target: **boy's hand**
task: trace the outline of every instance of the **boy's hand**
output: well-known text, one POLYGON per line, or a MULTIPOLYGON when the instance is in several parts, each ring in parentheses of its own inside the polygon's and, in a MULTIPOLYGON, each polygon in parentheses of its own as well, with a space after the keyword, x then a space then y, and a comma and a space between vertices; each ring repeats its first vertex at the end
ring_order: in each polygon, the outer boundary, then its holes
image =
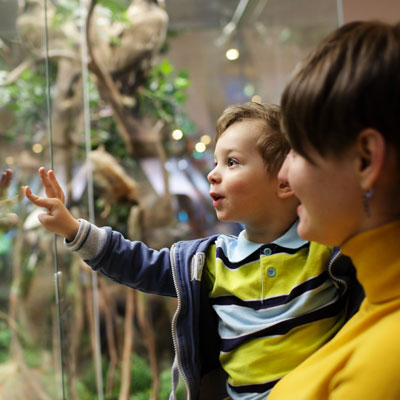
POLYGON ((47 198, 38 196, 32 193, 28 185, 25 189, 26 196, 33 204, 47 209, 47 213, 39 213, 38 218, 42 225, 48 230, 61 236, 65 237, 68 241, 72 241, 75 237, 79 228, 79 221, 73 217, 64 204, 65 197, 62 189, 57 180, 53 171, 46 172, 43 167, 39 169, 39 174, 45 190, 47 198))

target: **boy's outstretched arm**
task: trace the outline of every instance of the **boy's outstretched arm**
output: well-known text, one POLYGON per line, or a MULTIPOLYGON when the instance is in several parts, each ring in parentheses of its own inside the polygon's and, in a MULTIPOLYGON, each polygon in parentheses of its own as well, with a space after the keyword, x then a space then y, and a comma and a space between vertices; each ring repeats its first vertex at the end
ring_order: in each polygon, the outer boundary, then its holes
POLYGON ((45 190, 47 198, 38 196, 32 193, 27 185, 25 189, 25 195, 31 202, 37 206, 42 207, 47 209, 47 212, 41 213, 37 216, 42 225, 49 231, 64 237, 69 241, 72 241, 75 237, 79 228, 79 221, 75 219, 66 207, 64 203, 65 198, 64 193, 55 176, 54 172, 50 170, 46 173, 45 169, 42 166, 39 170, 39 174, 45 190))

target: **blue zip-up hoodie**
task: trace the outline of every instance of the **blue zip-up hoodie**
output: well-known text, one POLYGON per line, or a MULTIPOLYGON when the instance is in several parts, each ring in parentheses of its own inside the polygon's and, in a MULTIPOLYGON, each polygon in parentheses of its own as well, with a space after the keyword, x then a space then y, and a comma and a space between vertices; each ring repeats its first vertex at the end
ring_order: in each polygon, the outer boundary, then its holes
MULTIPOLYGON (((201 284, 201 276, 208 247, 214 243, 218 235, 190 241, 177 242, 169 249, 165 248, 158 251, 148 248, 143 242, 126 240, 122 235, 108 227, 99 228, 81 219, 79 231, 73 242, 65 244, 71 249, 77 252, 92 269, 100 272, 114 281, 142 291, 164 296, 177 297, 178 305, 172 321, 172 335, 175 351, 175 358, 172 370, 172 389, 170 400, 176 399, 176 391, 180 375, 185 384, 187 392, 187 400, 208 399, 221 399, 225 390, 226 377, 219 364, 219 340, 217 327, 218 319, 208 300, 208 296, 201 284)), ((363 297, 363 292, 355 277, 354 268, 348 258, 344 256, 336 249, 332 255, 328 273, 349 297, 348 318, 357 310, 363 297)))

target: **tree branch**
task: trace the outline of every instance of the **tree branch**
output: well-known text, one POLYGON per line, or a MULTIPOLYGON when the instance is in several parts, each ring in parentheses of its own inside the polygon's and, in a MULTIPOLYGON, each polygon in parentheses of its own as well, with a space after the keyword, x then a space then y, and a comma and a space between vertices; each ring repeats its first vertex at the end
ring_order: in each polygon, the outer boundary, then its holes
POLYGON ((47 54, 43 52, 42 54, 38 54, 37 57, 27 59, 21 63, 8 74, 6 80, 0 83, 0 87, 7 86, 15 82, 21 75, 25 70, 30 68, 34 65, 44 60, 46 57, 50 59, 60 59, 62 58, 79 61, 77 55, 73 52, 65 50, 57 49, 50 50, 47 54))
MULTIPOLYGON (((98 60, 94 51, 90 36, 90 32, 92 20, 92 17, 97 0, 92 0, 90 4, 87 16, 86 31, 88 52, 91 59, 91 69, 96 75, 107 90, 108 100, 114 112, 114 117, 120 131, 121 136, 125 143, 129 152, 133 153, 133 146, 130 133, 130 127, 126 122, 126 116, 124 109, 122 98, 111 76, 98 60)), ((129 122, 135 130, 139 131, 142 129, 139 123, 131 118, 129 122)))

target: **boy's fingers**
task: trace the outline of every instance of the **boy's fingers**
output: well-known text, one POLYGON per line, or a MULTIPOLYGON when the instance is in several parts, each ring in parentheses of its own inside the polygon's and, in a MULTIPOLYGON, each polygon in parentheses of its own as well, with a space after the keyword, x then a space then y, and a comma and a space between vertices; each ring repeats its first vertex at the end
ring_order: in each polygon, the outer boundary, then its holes
POLYGON ((45 190, 47 196, 50 197, 55 197, 54 189, 48 177, 48 175, 44 167, 42 167, 38 170, 40 178, 45 190))
POLYGON ((63 203, 65 199, 64 197, 64 193, 55 176, 54 172, 50 169, 47 173, 44 167, 41 167, 38 172, 39 172, 40 177, 45 190, 47 197, 54 197, 60 199, 63 203))
POLYGON ((45 199, 47 198, 40 197, 32 193, 29 187, 27 186, 25 189, 25 194, 28 199, 34 204, 40 207, 42 207, 50 209, 52 205, 52 203, 50 199, 45 199))
POLYGON ((65 200, 63 189, 61 187, 56 178, 54 171, 50 170, 49 172, 48 170, 48 177, 50 181, 55 192, 57 198, 58 198, 64 202, 65 200))

